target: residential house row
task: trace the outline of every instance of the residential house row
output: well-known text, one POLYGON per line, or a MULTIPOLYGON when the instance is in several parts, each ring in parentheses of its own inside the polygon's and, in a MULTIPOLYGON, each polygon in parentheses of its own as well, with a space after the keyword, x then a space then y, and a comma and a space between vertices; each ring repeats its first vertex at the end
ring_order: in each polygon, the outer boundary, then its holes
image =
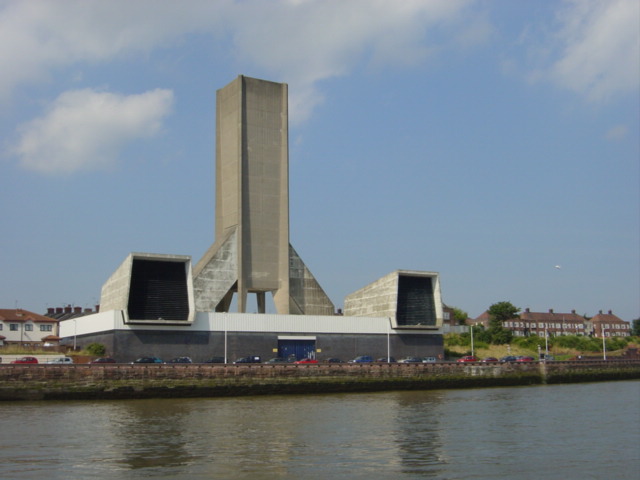
POLYGON ((19 345, 27 347, 51 347, 59 345, 60 340, 59 333, 59 321, 93 313, 93 309, 83 309, 79 307, 65 306, 67 307, 48 308, 47 314, 43 315, 19 308, 11 309, 0 309, 0 345, 19 345))
MULTIPOLYGON (((503 327, 513 332, 514 336, 526 337, 532 335, 536 335, 541 337, 567 335, 591 336, 596 338, 611 337, 623 337, 631 335, 631 324, 613 314, 610 309, 606 314, 601 309, 598 314, 589 319, 577 314, 574 309, 569 313, 559 313, 550 308, 548 312, 532 312, 527 307, 518 317, 503 322, 503 327)), ((489 326, 489 315, 486 311, 475 319, 469 319, 466 324, 489 326)))

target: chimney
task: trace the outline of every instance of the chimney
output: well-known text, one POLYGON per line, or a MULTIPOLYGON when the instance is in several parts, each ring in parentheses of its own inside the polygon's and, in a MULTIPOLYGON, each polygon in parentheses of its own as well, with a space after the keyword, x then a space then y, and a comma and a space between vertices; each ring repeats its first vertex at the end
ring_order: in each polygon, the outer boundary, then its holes
POLYGON ((530 309, 528 306, 525 310, 526 313, 530 313, 530 309))
POLYGON ((68 306, 64 307, 64 313, 70 313, 72 312, 72 308, 69 304, 68 306))
POLYGON ((92 309, 90 308, 85 308, 84 311, 85 314, 92 313, 92 309))
POLYGON ((99 311, 100 306, 99 304, 95 306, 95 311, 97 314, 100 310, 99 311))
POLYGON ((602 310, 599 310, 599 311, 600 316, 603 312, 602 310))
POLYGON ((572 310, 571 311, 572 314, 576 314, 576 310, 574 309, 572 310))
POLYGON ((77 306, 73 308, 74 312, 74 313, 78 313, 78 314, 82 312, 82 307, 78 306, 77 306))
POLYGON ((554 313, 553 309, 549 309, 549 313, 552 314, 554 313))
POLYGON ((56 307, 56 314, 62 314, 63 312, 63 308, 61 307, 56 307))
POLYGON ((48 315, 53 314, 55 313, 55 309, 52 307, 48 307, 47 309, 47 313, 48 315))
POLYGON ((611 315, 612 315, 612 310, 608 310, 608 314, 611 315))

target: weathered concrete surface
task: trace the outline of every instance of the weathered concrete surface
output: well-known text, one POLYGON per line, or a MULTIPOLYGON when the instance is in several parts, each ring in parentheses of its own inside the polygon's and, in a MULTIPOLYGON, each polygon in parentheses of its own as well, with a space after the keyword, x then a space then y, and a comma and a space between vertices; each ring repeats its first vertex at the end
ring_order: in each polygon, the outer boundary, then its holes
POLYGON ((628 361, 556 362, 551 363, 469 364, 444 363, 430 364, 382 364, 236 365, 198 364, 184 365, 130 365, 126 364, 84 365, 0 365, 0 400, 95 399, 110 399, 225 396, 377 391, 391 390, 459 388, 636 379, 640 379, 640 360, 628 361))

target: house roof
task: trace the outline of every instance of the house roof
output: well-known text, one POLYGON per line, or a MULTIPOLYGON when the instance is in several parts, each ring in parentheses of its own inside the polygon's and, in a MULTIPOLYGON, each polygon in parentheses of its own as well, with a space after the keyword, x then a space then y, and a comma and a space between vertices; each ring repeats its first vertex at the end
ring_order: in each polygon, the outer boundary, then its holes
POLYGON ((569 312, 571 313, 555 312, 551 311, 547 312, 531 312, 526 310, 520 314, 520 319, 525 320, 536 321, 559 322, 557 321, 572 322, 576 322, 580 323, 585 321, 584 317, 575 313, 575 311, 569 312))
MULTIPOLYGON (((523 321, 550 322, 567 321, 574 322, 584 322, 585 318, 574 311, 569 313, 555 312, 551 309, 547 312, 532 312, 527 308, 519 314, 518 318, 523 321)), ((487 310, 475 319, 475 321, 488 321, 490 317, 487 310)))
POLYGON ((0 321, 11 322, 25 322, 30 321, 40 323, 57 323, 57 320, 52 318, 22 309, 0 309, 0 321))
POLYGON ((615 324, 613 323, 622 324, 626 324, 630 323, 621 319, 615 315, 610 311, 606 314, 601 312, 590 319, 592 323, 602 323, 615 324))
POLYGON ((44 337, 40 340, 45 341, 59 341, 63 338, 55 335, 49 335, 44 337))

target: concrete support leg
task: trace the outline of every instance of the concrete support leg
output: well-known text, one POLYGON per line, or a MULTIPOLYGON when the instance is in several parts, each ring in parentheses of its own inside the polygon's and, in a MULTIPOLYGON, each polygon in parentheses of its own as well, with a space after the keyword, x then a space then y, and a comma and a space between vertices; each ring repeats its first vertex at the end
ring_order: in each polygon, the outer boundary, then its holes
POLYGON ((258 312, 262 314, 266 313, 266 307, 265 292, 257 292, 257 296, 258 312))

